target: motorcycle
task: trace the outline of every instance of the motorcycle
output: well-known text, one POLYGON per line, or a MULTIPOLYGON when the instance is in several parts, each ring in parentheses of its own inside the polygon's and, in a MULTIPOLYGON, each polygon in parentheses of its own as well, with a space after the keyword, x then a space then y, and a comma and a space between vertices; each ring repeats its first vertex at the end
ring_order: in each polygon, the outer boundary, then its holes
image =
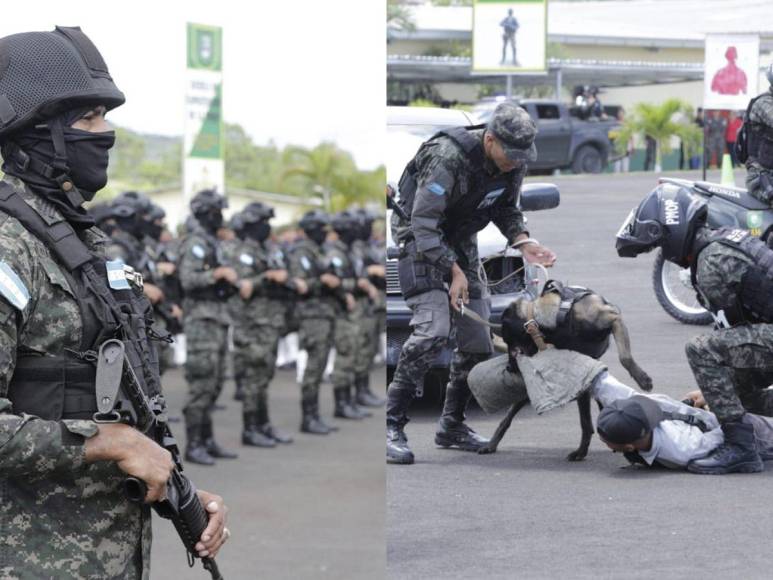
MULTIPOLYGON (((748 194, 747 189, 725 186, 714 183, 673 178, 660 178, 658 183, 670 183, 686 188, 692 193, 705 199, 708 204, 707 225, 712 228, 729 227, 747 230, 767 242, 773 248, 773 208, 765 204, 748 194)), ((652 273, 654 290, 658 301, 665 311, 675 319, 685 324, 706 325, 713 322, 712 315, 699 304, 691 281, 689 268, 683 269, 663 258, 662 250, 658 250, 652 273)))

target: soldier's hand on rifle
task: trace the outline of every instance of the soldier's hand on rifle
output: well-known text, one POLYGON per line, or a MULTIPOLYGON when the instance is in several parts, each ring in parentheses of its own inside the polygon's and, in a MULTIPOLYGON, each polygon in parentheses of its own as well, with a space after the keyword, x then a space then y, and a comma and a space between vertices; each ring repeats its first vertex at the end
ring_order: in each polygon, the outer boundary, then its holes
POLYGON ((151 303, 155 305, 164 300, 164 294, 162 290, 157 286, 153 284, 145 282, 143 285, 143 291, 146 296, 151 303))
POLYGON ((173 304, 171 308, 171 312, 172 316, 179 320, 182 320, 183 312, 183 311, 179 305, 175 304, 173 304))
POLYGON ((248 300, 252 296, 254 289, 254 285, 248 280, 241 280, 239 283, 239 291, 240 297, 244 300, 248 300))
POLYGON ((278 284, 283 284, 287 282, 288 278, 288 274, 286 270, 281 269, 279 270, 270 270, 266 271, 266 277, 270 280, 278 284))
POLYGON ((114 461, 122 471, 143 481, 147 487, 146 502, 151 503, 163 499, 166 494, 166 484, 175 466, 170 452, 138 431, 127 425, 119 423, 99 424, 99 433, 85 440, 85 459, 87 463, 99 461, 114 461))
POLYGON ((347 309, 350 313, 354 310, 356 306, 356 302, 354 296, 350 293, 346 293, 345 298, 347 309))
POLYGON ((452 268, 452 279, 449 291, 451 305, 455 310, 460 311, 459 301, 461 300, 464 304, 469 303, 468 281, 465 275, 459 266, 455 262, 452 268))
POLYGON ((340 278, 332 274, 328 273, 325 273, 320 276, 320 281, 326 286, 332 289, 334 289, 340 286, 341 282, 340 278))
POLYGON ((176 270, 176 265, 171 262, 158 262, 156 265, 157 270, 164 276, 169 276, 173 274, 176 270))
POLYGON ((374 285, 366 278, 359 278, 357 284, 359 289, 368 294, 369 298, 373 301, 376 301, 378 297, 378 291, 374 285))
POLYGON ((200 540, 195 547, 200 557, 215 557, 222 546, 230 537, 230 532, 226 526, 226 522, 228 509, 225 505, 222 497, 202 490, 198 490, 197 494, 200 500, 205 507, 210 522, 202 533, 200 540))
POLYGON ((236 284, 238 279, 238 275, 236 271, 232 268, 227 266, 220 266, 214 270, 213 274, 215 280, 225 280, 231 284, 236 284))
POLYGON ((370 276, 385 277, 386 273, 385 265, 380 264, 373 264, 368 266, 366 270, 368 275, 370 276))
POLYGON ((307 294, 309 290, 308 285, 304 279, 300 278, 293 278, 293 282, 295 286, 296 290, 298 294, 303 295, 307 294))

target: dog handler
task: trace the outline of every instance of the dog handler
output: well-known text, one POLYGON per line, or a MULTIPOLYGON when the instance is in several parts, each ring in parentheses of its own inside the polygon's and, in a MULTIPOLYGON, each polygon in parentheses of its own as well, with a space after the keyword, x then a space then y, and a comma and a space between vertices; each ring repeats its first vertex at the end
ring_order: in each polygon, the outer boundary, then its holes
MULTIPOLYGON (((493 221, 511 244, 530 239, 517 202, 527 163, 536 159, 536 125, 525 110, 511 103, 501 103, 487 126, 453 128, 439 132, 422 145, 403 173, 399 184, 401 208, 411 221, 401 219, 396 211, 392 218, 393 235, 400 249, 399 272, 401 291, 413 315, 411 322, 413 332, 404 345, 388 392, 387 411, 387 462, 409 464, 415 461, 403 430, 408 420, 407 411, 429 368, 446 343, 451 331, 451 306, 457 311, 459 299, 486 320, 490 315, 487 286, 478 277, 480 262, 477 249, 477 233, 493 221)), ((477 363, 489 357, 492 347, 488 329, 455 314, 456 341, 443 410, 434 441, 441 446, 476 451, 488 442, 464 423, 464 412, 471 395, 467 381, 467 373, 477 363)), ((526 260, 550 267, 555 261, 555 254, 534 240, 519 246, 526 260)))

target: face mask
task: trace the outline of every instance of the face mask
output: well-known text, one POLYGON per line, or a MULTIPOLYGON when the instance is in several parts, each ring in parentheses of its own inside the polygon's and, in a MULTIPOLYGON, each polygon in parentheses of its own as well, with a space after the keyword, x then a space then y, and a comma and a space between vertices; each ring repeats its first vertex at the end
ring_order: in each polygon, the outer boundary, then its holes
POLYGON ((325 230, 314 228, 316 229, 306 231, 306 235, 314 242, 318 245, 322 245, 326 238, 326 234, 325 230))
POLYGON ((210 233, 213 234, 223 226, 223 219, 222 212, 218 210, 210 210, 209 212, 196 216, 202 227, 210 233))
POLYGON ((246 225, 245 230, 245 234, 249 237, 257 241, 262 243, 270 236, 271 230, 271 225, 264 221, 246 225))
POLYGON ((344 231, 337 232, 339 236, 340 240, 344 242, 344 244, 349 245, 356 239, 356 232, 352 229, 348 229, 344 231))
POLYGON ((161 234, 163 230, 163 226, 149 221, 143 221, 143 227, 144 233, 151 238, 157 241, 159 241, 161 234))
POLYGON ((96 193, 107 184, 107 171, 109 159, 108 151, 115 143, 115 131, 109 131, 96 133, 65 127, 63 131, 67 154, 67 163, 70 169, 69 174, 81 194, 87 201, 93 199, 96 193))
POLYGON ((115 218, 116 223, 119 229, 129 234, 133 237, 138 239, 142 237, 143 231, 142 225, 136 216, 132 215, 133 216, 125 217, 119 216, 115 218))

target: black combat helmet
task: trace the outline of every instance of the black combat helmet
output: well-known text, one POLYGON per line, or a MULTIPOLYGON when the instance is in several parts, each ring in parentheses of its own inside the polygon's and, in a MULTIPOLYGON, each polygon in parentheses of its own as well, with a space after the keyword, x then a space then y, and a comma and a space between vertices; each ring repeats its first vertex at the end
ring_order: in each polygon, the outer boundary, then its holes
POLYGON ((631 212, 617 234, 616 249, 619 257, 633 257, 658 247, 662 247, 664 258, 682 267, 688 267, 687 259, 691 249, 697 229, 706 223, 707 205, 702 199, 689 193, 687 189, 674 184, 665 183, 660 185, 644 198, 637 208, 631 212))
POLYGON ((222 210, 228 207, 228 203, 226 198, 218 193, 213 189, 205 189, 197 193, 190 201, 190 208, 192 213, 200 225, 210 234, 214 234, 223 225, 223 219, 222 210))
POLYGON ((143 217, 150 213, 153 204, 146 195, 135 191, 127 191, 118 195, 111 204, 115 215, 126 217, 133 215, 137 215, 143 217))
POLYGON ((358 222, 358 238, 364 241, 368 241, 371 237, 373 224, 376 218, 374 214, 365 208, 361 208, 355 211, 358 222))
POLYGON ((318 244, 322 244, 325 240, 326 230, 331 221, 328 214, 320 210, 313 210, 304 214, 299 222, 299 226, 305 233, 308 237, 318 244))
POLYGON ((331 222, 331 226, 338 235, 341 240, 346 244, 350 244, 359 237, 360 229, 360 221, 358 216, 353 211, 345 210, 335 214, 332 218, 331 222))
POLYGON ((110 110, 124 103, 125 97, 113 82, 104 60, 90 39, 77 27, 63 27, 57 26, 53 32, 28 32, 11 35, 0 39, 0 140, 14 132, 55 116, 64 111, 85 106, 101 105, 110 110))
POLYGON ((253 223, 270 220, 271 218, 275 217, 274 209, 272 207, 260 202, 251 202, 242 210, 242 218, 245 223, 253 223))

